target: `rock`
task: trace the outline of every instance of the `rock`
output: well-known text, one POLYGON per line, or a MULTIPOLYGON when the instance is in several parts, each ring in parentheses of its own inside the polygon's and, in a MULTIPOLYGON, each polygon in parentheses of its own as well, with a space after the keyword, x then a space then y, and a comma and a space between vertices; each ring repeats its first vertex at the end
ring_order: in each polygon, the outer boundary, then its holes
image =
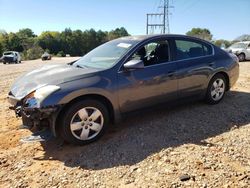
POLYGON ((231 129, 231 131, 235 130, 239 128, 237 125, 234 125, 231 129))
POLYGON ((183 175, 182 175, 179 177, 181 181, 187 181, 191 179, 191 176, 190 176, 186 174, 185 174, 183 175))

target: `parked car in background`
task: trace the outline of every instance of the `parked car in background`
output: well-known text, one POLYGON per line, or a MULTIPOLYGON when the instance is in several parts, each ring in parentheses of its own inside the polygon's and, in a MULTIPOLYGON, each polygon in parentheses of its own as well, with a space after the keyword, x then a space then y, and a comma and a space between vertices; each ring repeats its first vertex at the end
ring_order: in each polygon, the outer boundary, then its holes
POLYGON ((14 63, 18 64, 16 63, 21 63, 21 57, 19 53, 20 52, 12 51, 6 51, 8 52, 4 52, 2 58, 3 64, 10 63, 14 63))
POLYGON ((234 53, 239 58, 239 62, 240 61, 250 60, 250 41, 245 41, 243 42, 239 42, 235 43, 228 48, 228 51, 234 53))
POLYGON ((236 82, 239 76, 239 68, 238 59, 234 54, 228 53, 212 44, 203 40, 191 37, 180 35, 147 35, 145 36, 133 36, 117 39, 106 43, 96 48, 75 62, 62 65, 48 65, 27 74, 17 80, 10 90, 8 96, 11 107, 15 111, 18 116, 22 117, 23 124, 31 128, 37 125, 41 129, 45 127, 49 127, 55 136, 59 135, 68 142, 76 144, 86 144, 94 141, 101 137, 111 123, 118 122, 126 113, 158 104, 164 104, 182 99, 192 98, 196 100, 203 99, 210 104, 217 104, 223 99, 225 92, 229 90, 236 82))
POLYGON ((45 52, 41 57, 41 58, 43 61, 47 60, 51 60, 52 59, 52 55, 47 52, 45 52))

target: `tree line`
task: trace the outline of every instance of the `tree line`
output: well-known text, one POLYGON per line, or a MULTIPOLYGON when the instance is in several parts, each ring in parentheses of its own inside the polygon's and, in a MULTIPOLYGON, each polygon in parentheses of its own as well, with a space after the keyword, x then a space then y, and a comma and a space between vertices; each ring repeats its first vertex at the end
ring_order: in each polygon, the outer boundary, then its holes
POLYGON ((237 42, 242 41, 250 41, 250 35, 245 34, 240 36, 235 39, 231 41, 222 39, 217 40, 213 40, 213 36, 209 29, 203 28, 192 28, 191 30, 186 33, 186 35, 191 36, 198 37, 196 38, 201 38, 201 39, 209 41, 213 43, 219 47, 223 47, 227 48, 231 45, 237 42))
POLYGON ((76 30, 72 31, 70 28, 66 28, 63 32, 52 31, 48 31, 42 32, 39 36, 35 35, 33 31, 29 28, 21 29, 17 32, 12 32, 8 33, 4 31, 0 31, 0 55, 5 51, 17 51, 22 53, 23 59, 34 59, 38 58, 46 51, 54 55, 60 56, 64 56, 69 53, 72 56, 81 56, 85 54, 94 48, 110 40, 121 37, 130 35, 124 27, 113 30, 109 31, 103 31, 99 30, 97 31, 93 29, 83 31, 81 30, 76 30))
MULTIPOLYGON (((16 51, 21 52, 22 58, 23 60, 39 58, 45 51, 57 56, 64 56, 69 53, 72 56, 81 56, 87 53, 91 50, 100 45, 110 40, 121 37, 130 35, 124 27, 109 31, 103 31, 99 30, 97 31, 93 29, 83 31, 81 30, 76 30, 72 31, 70 28, 66 28, 63 32, 53 31, 46 31, 37 36, 30 28, 20 29, 17 33, 12 32, 8 33, 4 31, 0 31, 0 55, 5 51, 16 51)), ((197 37, 211 42, 220 47, 223 46, 227 48, 232 44, 238 41, 250 40, 250 35, 243 35, 239 37, 232 41, 224 40, 223 39, 217 40, 213 40, 213 36, 209 29, 203 28, 193 28, 185 34, 187 35, 197 37)))

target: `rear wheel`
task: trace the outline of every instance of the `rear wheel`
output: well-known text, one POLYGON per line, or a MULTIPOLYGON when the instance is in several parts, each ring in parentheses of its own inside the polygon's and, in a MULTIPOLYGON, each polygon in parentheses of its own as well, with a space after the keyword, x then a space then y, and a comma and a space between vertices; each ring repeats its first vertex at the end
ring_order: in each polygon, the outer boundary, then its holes
POLYGON ((221 74, 216 74, 211 80, 208 86, 207 91, 206 98, 206 102, 210 104, 218 104, 223 98, 225 94, 226 90, 226 81, 225 77, 221 74))
POLYGON ((90 99, 75 103, 68 108, 61 116, 59 127, 60 125, 60 133, 63 139, 69 143, 81 145, 90 143, 100 138, 104 133, 109 122, 109 116, 108 111, 104 105, 100 102, 95 100, 90 100, 90 99))
POLYGON ((246 54, 242 53, 238 55, 238 58, 240 62, 245 61, 245 55, 246 54))

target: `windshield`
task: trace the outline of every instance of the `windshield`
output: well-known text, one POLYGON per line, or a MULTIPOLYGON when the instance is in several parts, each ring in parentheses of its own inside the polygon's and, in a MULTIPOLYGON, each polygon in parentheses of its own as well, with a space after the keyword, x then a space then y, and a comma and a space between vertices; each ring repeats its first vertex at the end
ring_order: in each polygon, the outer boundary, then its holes
POLYGON ((6 52, 2 55, 13 55, 13 52, 6 52))
POLYGON ((246 48, 247 46, 247 44, 245 43, 236 43, 232 45, 231 48, 246 48))
POLYGON ((118 39, 106 43, 98 47, 91 51, 73 64, 75 66, 80 67, 84 67, 102 69, 106 69, 111 67, 116 64, 121 57, 126 54, 126 52, 134 46, 137 42, 138 41, 132 40, 128 40, 118 39))

